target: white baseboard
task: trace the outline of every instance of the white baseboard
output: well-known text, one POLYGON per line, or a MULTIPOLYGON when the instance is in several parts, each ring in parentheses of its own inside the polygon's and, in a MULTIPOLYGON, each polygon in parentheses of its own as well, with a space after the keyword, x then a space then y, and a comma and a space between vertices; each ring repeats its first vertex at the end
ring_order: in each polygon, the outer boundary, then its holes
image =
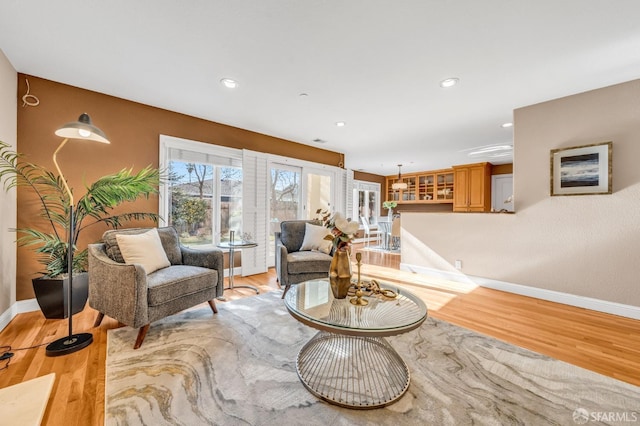
MULTIPOLYGON (((17 314, 17 310, 15 302, 13 305, 12 305, 0 315, 0 331, 2 331, 17 314)), ((0 344, 2 344, 1 341, 0 344)))
POLYGON ((40 306, 35 298, 31 298, 33 299, 29 299, 16 302, 18 306, 18 312, 16 313, 22 313, 36 311, 40 310, 40 306))
POLYGON ((0 332, 4 329, 17 314, 28 312, 36 311, 40 309, 40 308, 35 298, 26 300, 18 301, 13 304, 5 311, 0 315, 0 332))
POLYGON ((613 302, 545 289, 538 288, 502 281, 455 272, 446 271, 414 265, 400 263, 400 269, 406 271, 435 276, 453 281, 467 283, 471 282, 479 286, 507 292, 540 299, 568 305, 640 320, 640 307, 613 302))

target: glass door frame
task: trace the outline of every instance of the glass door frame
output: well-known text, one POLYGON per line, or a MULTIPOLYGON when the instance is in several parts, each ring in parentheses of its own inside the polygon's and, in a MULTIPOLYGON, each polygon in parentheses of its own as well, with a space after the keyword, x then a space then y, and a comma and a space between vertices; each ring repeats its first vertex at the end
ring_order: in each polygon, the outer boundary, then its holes
MULTIPOLYGON (((297 218, 299 219, 316 218, 315 211, 308 215, 307 196, 307 181, 309 174, 313 174, 331 177, 330 194, 330 208, 332 213, 336 211, 344 212, 346 200, 340 200, 346 196, 345 191, 340 189, 340 185, 342 181, 342 175, 346 170, 333 166, 325 165, 292 158, 275 155, 268 155, 267 169, 269 174, 269 180, 272 168, 280 168, 286 170, 300 170, 301 174, 300 184, 301 192, 297 218)), ((267 266, 275 266, 275 259, 270 250, 268 250, 267 266)), ((267 222, 270 226, 272 218, 270 206, 267 207, 267 222)))
MULTIPOLYGON (((299 178, 297 200, 297 210, 295 214, 295 218, 301 218, 303 201, 302 190, 303 172, 302 167, 289 164, 284 164, 277 162, 268 162, 268 186, 267 190, 271 190, 272 174, 273 169, 287 171, 298 174, 299 178)), ((274 217, 272 217, 272 198, 270 192, 267 198, 267 219, 268 227, 267 244, 269 244, 267 252, 267 266, 275 266, 275 248, 274 241, 271 240, 271 235, 279 231, 280 225, 280 219, 275 217, 278 221, 274 222, 274 217)))
POLYGON ((298 216, 304 219, 316 219, 318 216, 310 205, 308 189, 310 175, 314 175, 318 176, 327 177, 331 179, 329 187, 330 192, 329 195, 329 202, 327 208, 328 211, 333 213, 335 204, 335 182, 336 178, 335 173, 325 169, 312 167, 302 167, 302 174, 301 184, 302 188, 302 199, 303 201, 302 210, 298 216))

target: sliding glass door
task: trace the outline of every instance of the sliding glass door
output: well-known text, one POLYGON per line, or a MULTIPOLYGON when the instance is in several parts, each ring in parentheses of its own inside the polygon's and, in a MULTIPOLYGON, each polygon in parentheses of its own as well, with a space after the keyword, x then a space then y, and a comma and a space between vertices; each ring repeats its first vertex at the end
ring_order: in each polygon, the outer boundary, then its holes
POLYGON ((306 219, 314 219, 318 217, 317 211, 327 211, 331 212, 332 208, 333 187, 332 182, 332 174, 321 170, 305 169, 304 179, 306 183, 305 190, 305 200, 303 216, 306 219))
POLYGON ((274 233, 280 231, 280 225, 281 221, 298 219, 301 215, 302 207, 301 197, 302 193, 301 188, 301 184, 302 168, 279 164, 272 164, 270 171, 269 200, 269 221, 270 225, 269 230, 269 265, 275 264, 275 254, 274 233))
POLYGON ((354 181, 353 188, 353 202, 351 216, 354 220, 358 218, 362 224, 362 217, 367 219, 369 224, 374 224, 380 212, 380 183, 358 181, 354 181))
POLYGON ((280 231, 280 223, 287 220, 304 219, 314 219, 318 217, 317 210, 331 211, 333 191, 332 173, 311 168, 272 163, 270 169, 269 202, 269 224, 269 265, 273 265, 275 261, 275 254, 274 233, 280 231))

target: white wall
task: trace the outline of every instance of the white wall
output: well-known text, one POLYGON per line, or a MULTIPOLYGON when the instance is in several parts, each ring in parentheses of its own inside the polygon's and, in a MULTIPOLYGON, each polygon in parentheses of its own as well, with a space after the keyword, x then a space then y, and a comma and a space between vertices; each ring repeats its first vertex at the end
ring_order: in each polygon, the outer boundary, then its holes
MULTIPOLYGON (((16 257, 15 234, 8 229, 16 227, 16 191, 12 190, 8 192, 0 187, 0 330, 10 319, 9 309, 16 304, 16 257)), ((0 141, 16 146, 17 134, 17 102, 16 98, 17 88, 17 73, 0 49, 0 141)))
POLYGON ((640 307, 640 80, 625 83, 515 110, 514 148, 514 190, 516 214, 477 214, 407 213, 402 216, 403 233, 402 263, 406 265, 451 270, 456 259, 462 260, 465 274, 632 306, 640 307), (613 141, 613 194, 551 197, 549 188, 550 170, 550 150, 601 142, 613 141))

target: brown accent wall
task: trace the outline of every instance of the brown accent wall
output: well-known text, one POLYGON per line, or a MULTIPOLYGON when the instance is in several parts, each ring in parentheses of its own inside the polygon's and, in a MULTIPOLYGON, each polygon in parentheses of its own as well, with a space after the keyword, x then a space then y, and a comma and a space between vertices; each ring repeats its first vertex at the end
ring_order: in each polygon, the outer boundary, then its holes
POLYGON ((505 164, 493 165, 491 174, 494 175, 508 174, 512 174, 513 172, 513 163, 508 163, 510 164, 505 164))
POLYGON ((381 187, 383 190, 386 184, 386 180, 385 176, 378 175, 370 173, 359 171, 354 171, 354 179, 357 180, 365 181, 369 182, 380 183, 381 187))
MULTIPOLYGON (((53 132, 64 123, 77 120, 81 113, 86 112, 92 117, 94 124, 103 130, 111 141, 110 145, 70 141, 58 155, 58 162, 76 197, 82 195, 83 182, 92 182, 102 175, 113 173, 123 168, 132 168, 136 171, 148 165, 158 167, 159 155, 159 135, 162 134, 235 148, 241 148, 291 157, 336 166, 343 160, 341 154, 173 112, 32 76, 18 74, 18 105, 22 104, 20 98, 26 91, 25 77, 29 80, 31 94, 39 98, 40 104, 35 107, 18 107, 18 123, 17 150, 27 156, 28 161, 53 169, 52 154, 62 140, 53 132)), ((31 250, 18 248, 16 300, 28 299, 34 297, 30 280, 42 269, 31 250)), ((18 227, 37 226, 38 205, 25 189, 18 191, 18 227)), ((131 210, 158 212, 158 201, 157 196, 125 208, 131 210)), ((90 242, 97 241, 106 228, 97 226, 85 231, 83 240, 79 242, 81 248, 90 242)))

